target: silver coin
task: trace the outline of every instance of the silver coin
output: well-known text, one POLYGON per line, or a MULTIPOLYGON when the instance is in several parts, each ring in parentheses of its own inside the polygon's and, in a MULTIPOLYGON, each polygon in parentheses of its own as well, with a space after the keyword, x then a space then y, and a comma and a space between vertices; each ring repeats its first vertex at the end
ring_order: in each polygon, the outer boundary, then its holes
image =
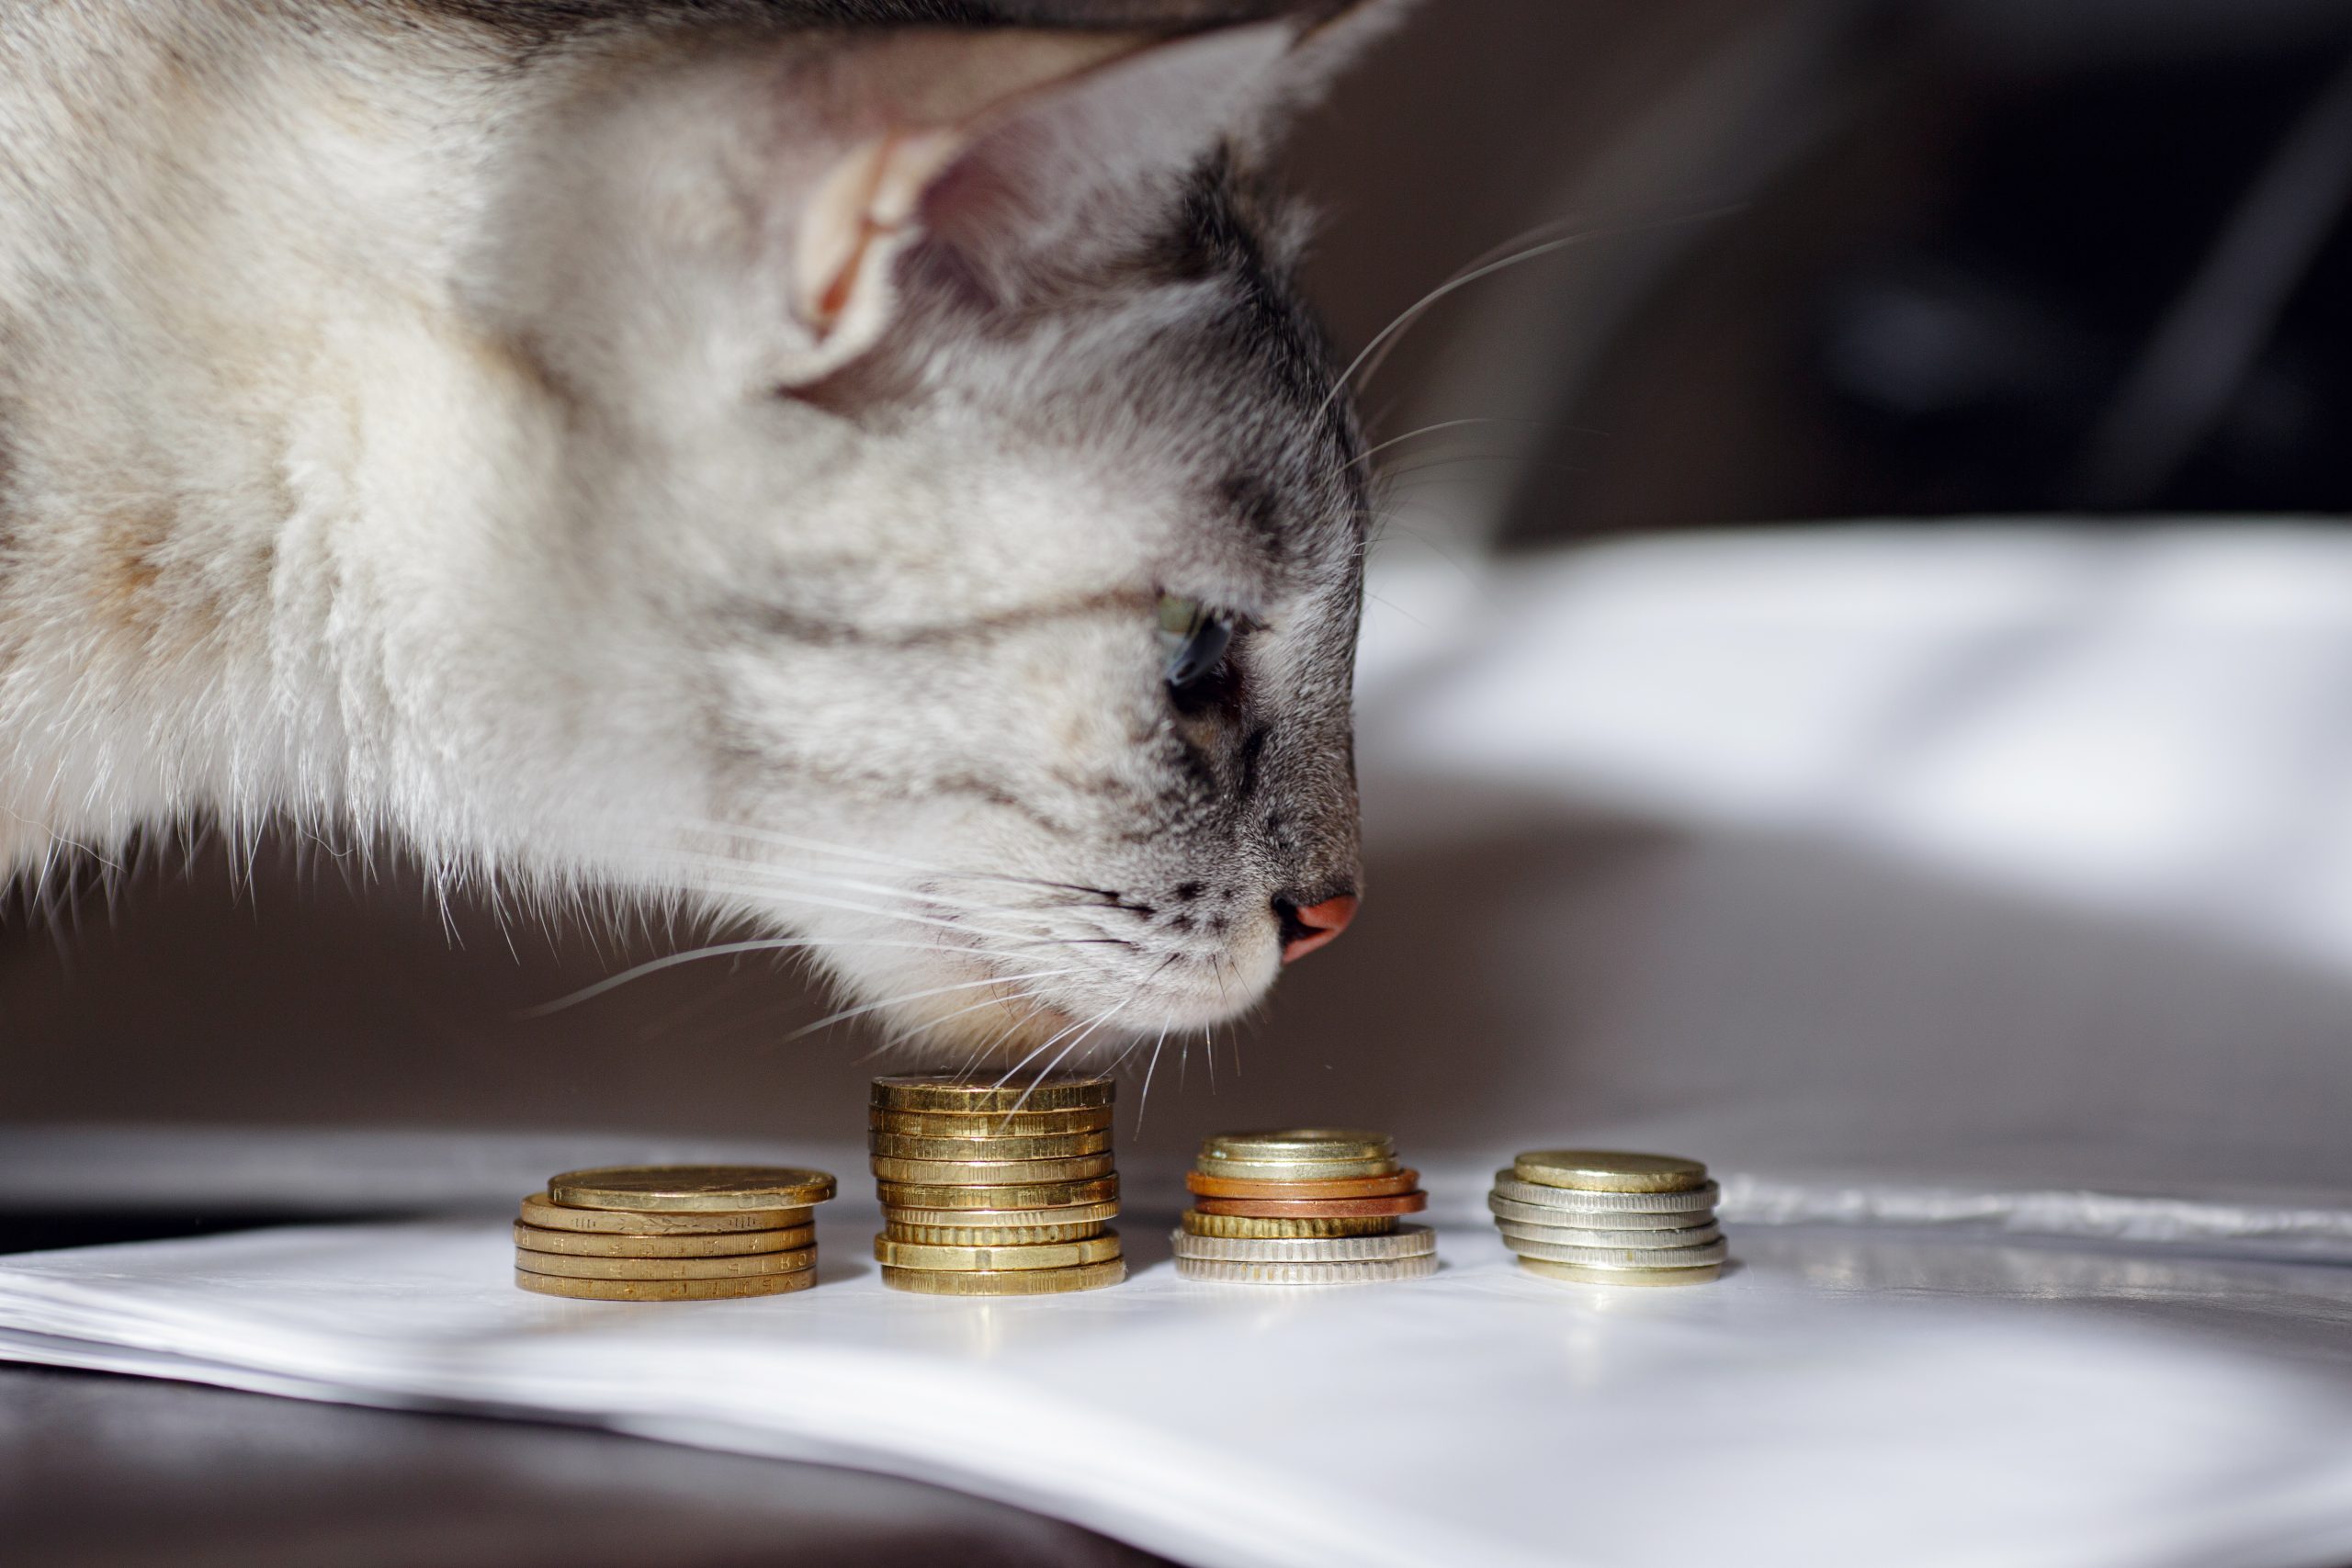
POLYGON ((1498 1171, 1491 1197, 1566 1212, 1675 1213, 1713 1209, 1719 1196, 1719 1186, 1712 1180, 1689 1191, 1660 1193, 1622 1193, 1590 1192, 1526 1182, 1506 1169, 1498 1171))
POLYGON ((1650 1250, 1695 1247, 1721 1240, 1723 1233, 1713 1224, 1675 1230, 1616 1230, 1535 1224, 1498 1220, 1497 1228, 1508 1243, 1522 1242, 1586 1247, 1650 1250))
POLYGON ((1348 1237, 1234 1238, 1194 1235, 1180 1229, 1171 1235, 1176 1258, 1216 1261, 1259 1263, 1380 1261, 1419 1257, 1435 1253, 1435 1233, 1427 1226, 1406 1225, 1390 1234, 1348 1237))
POLYGON ((1436 1272, 1440 1262, 1434 1252, 1405 1258, 1340 1262, 1241 1262, 1179 1257, 1174 1262, 1178 1274, 1184 1279, 1209 1282, 1275 1285, 1336 1285, 1394 1281, 1423 1278, 1436 1272))
POLYGON ((1570 1209, 1553 1204, 1525 1202, 1489 1194, 1486 1205, 1498 1221, 1560 1226, 1671 1231, 1713 1224, 1716 1218, 1712 1207, 1663 1212, 1614 1209, 1570 1209))
POLYGON ((1519 1256, 1559 1263, 1600 1267, 1656 1269, 1718 1264, 1727 1257, 1727 1246, 1720 1240, 1694 1247, 1600 1247, 1560 1245, 1549 1242, 1515 1240, 1507 1243, 1519 1256))

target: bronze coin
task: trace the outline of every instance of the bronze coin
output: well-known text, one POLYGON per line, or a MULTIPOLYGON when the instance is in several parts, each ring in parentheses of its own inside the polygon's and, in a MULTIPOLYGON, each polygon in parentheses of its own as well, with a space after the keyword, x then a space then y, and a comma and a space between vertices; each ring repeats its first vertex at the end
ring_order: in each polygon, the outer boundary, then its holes
POLYGON ((1419 1174, 1409 1168, 1386 1176, 1288 1182, 1231 1179, 1188 1171, 1184 1179, 1188 1190, 1198 1196, 1230 1199, 1330 1199, 1393 1196, 1417 1190, 1419 1174))
POLYGON ((1402 1214, 1419 1212, 1427 1206, 1427 1192, 1416 1190, 1392 1196, 1321 1200, 1230 1199, 1204 1197, 1197 1199, 1194 1207, 1203 1213, 1272 1218, 1295 1217, 1356 1217, 1402 1214))

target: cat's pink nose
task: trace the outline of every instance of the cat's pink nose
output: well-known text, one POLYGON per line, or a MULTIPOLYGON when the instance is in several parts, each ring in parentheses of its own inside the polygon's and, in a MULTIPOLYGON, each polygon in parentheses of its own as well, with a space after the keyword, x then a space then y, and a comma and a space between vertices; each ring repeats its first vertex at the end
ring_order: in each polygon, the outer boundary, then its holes
POLYGON ((1282 926, 1283 964, 1290 964, 1337 939, 1351 922, 1360 902, 1356 895, 1343 894, 1306 907, 1293 906, 1284 900, 1276 900, 1275 907, 1282 926))

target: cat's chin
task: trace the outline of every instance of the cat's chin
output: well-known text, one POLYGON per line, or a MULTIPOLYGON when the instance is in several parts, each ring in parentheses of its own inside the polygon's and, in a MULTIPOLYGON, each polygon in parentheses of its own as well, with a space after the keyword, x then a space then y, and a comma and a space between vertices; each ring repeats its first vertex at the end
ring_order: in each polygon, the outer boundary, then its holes
POLYGON ((1086 1007, 1024 995, 1019 981, 1006 980, 1001 996, 977 1007, 967 993, 898 1010, 890 1032, 903 1041, 909 1056, 1008 1067, 1072 1066, 1094 1063, 1139 1037, 1216 1027, 1242 1011, 1225 998, 1188 1004, 1177 998, 1136 997, 1124 1006, 1086 1007))

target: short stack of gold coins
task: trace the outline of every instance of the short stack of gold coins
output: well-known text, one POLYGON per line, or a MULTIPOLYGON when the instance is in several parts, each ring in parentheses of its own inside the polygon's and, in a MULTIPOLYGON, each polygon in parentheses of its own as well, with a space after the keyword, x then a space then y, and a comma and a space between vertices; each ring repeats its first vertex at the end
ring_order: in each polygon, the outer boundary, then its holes
POLYGON ((551 1177, 545 1190, 524 1199, 515 1226, 515 1284, 527 1291, 578 1300, 662 1302, 763 1296, 807 1289, 817 1281, 813 1206, 835 1195, 835 1179, 826 1172, 795 1167, 602 1167, 551 1177))
POLYGON ((1487 1201, 1504 1240, 1528 1271, 1560 1280, 1600 1285, 1670 1285, 1705 1282, 1718 1278, 1727 1252, 1714 1213, 1719 1190, 1700 1161, 1669 1156, 1592 1149, 1556 1149, 1521 1152, 1510 1168, 1498 1172, 1487 1201))
POLYGON ((1205 1140, 1186 1179, 1195 1201, 1172 1238, 1177 1271, 1186 1279, 1229 1283, 1288 1285, 1337 1285, 1414 1279, 1433 1273, 1438 1267, 1434 1234, 1426 1226, 1402 1224, 1401 1216, 1426 1208, 1417 1172, 1399 1164, 1389 1134, 1354 1129, 1299 1128, 1217 1134, 1205 1140))
POLYGON ((873 1081, 869 1114, 869 1145, 885 1223, 873 1248, 885 1283, 898 1290, 937 1295, 988 1297, 1061 1293, 1114 1284, 1126 1278, 1119 1236, 1107 1224, 1118 1212, 1113 1139, 1114 1083, 1103 1077, 1055 1076, 1020 1082, 967 1081, 947 1074, 885 1076, 873 1081))

